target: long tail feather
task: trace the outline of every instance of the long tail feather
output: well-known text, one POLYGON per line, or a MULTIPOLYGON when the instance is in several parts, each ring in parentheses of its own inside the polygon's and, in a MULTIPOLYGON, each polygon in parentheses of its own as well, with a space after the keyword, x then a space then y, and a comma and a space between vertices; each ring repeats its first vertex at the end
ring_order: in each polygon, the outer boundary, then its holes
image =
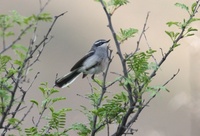
POLYGON ((55 86, 62 88, 69 86, 78 76, 78 75, 81 73, 76 70, 73 71, 69 73, 63 77, 56 80, 55 82, 55 86))

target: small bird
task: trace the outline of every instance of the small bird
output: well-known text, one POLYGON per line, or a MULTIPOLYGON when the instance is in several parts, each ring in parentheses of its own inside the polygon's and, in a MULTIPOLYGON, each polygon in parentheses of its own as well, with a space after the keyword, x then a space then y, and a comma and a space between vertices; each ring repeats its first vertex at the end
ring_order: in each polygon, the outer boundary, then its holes
POLYGON ((104 72, 105 68, 108 66, 110 54, 109 43, 110 40, 106 40, 102 39, 101 40, 97 40, 93 45, 89 52, 74 65, 71 69, 69 73, 64 76, 60 78, 55 81, 55 86, 62 88, 69 86, 82 72, 83 74, 82 78, 86 77, 89 74, 93 74, 92 77, 93 79, 95 74, 100 74, 98 73, 104 72))

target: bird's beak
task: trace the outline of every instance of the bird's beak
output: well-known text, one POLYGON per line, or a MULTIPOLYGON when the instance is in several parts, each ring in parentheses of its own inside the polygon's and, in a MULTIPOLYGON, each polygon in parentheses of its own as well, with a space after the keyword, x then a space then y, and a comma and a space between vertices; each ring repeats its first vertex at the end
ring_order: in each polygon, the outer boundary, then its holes
POLYGON ((110 39, 105 42, 107 43, 111 40, 110 39))

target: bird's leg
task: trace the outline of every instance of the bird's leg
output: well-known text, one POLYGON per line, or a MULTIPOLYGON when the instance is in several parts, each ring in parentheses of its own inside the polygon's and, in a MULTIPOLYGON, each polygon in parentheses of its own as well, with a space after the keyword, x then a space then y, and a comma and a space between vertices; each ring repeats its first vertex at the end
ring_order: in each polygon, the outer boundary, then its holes
POLYGON ((91 77, 91 79, 96 80, 94 78, 95 74, 94 73, 91 77))

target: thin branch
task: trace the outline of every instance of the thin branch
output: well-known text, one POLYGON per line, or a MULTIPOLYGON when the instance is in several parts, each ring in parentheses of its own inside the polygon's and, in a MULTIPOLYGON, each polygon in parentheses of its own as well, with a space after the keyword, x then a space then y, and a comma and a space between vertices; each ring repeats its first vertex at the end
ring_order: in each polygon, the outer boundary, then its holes
MULTIPOLYGON (((160 91, 162 89, 159 88, 155 94, 143 105, 141 105, 143 106, 139 108, 132 119, 127 123, 126 128, 127 128, 136 121, 143 109, 147 106, 148 106, 148 105, 156 96, 160 91)), ((170 79, 165 82, 162 86, 165 86, 177 76, 180 71, 180 69, 178 69, 178 70, 170 79)))
POLYGON ((46 45, 51 41, 53 37, 50 37, 50 39, 48 41, 44 42, 40 50, 38 50, 38 53, 34 61, 30 64, 29 63, 27 70, 30 66, 31 68, 34 64, 35 63, 38 61, 39 61, 39 59, 46 45))
POLYGON ((164 57, 163 49, 161 48, 160 47, 162 57, 164 57))
POLYGON ((3 49, 0 53, 1 54, 2 54, 9 49, 20 40, 21 40, 22 36, 34 25, 32 24, 29 25, 23 30, 21 32, 15 40, 9 45, 3 49))
POLYGON ((40 111, 40 115, 38 119, 36 124, 35 125, 36 129, 37 128, 41 120, 43 115, 47 108, 47 103, 45 103, 41 112, 40 111))
MULTIPOLYGON (((103 82, 101 87, 102 89, 101 95, 96 106, 96 109, 98 109, 101 104, 102 101, 105 93, 106 93, 106 88, 107 90, 106 85, 107 74, 112 60, 111 58, 112 52, 112 50, 110 50, 110 56, 108 56, 109 58, 109 62, 105 71, 103 74, 103 82)), ((98 129, 96 128, 97 120, 97 115, 94 115, 93 118, 93 123, 91 136, 95 136, 96 133, 98 129)))
POLYGON ((47 0, 47 2, 44 5, 42 4, 42 0, 39 0, 39 5, 40 5, 40 13, 43 12, 46 7, 50 3, 51 0, 47 0), (43 6, 42 6, 43 5, 43 6))
POLYGON ((137 42, 137 46, 134 52, 135 53, 138 51, 140 44, 142 38, 148 28, 147 27, 146 28, 147 24, 149 18, 150 12, 148 12, 146 16, 146 17, 143 27, 142 31, 137 42))
MULTIPOLYGON (((111 32, 114 39, 115 44, 117 49, 117 53, 120 59, 123 71, 124 77, 127 78, 128 76, 128 72, 125 59, 124 59, 121 49, 120 44, 117 39, 117 36, 112 23, 111 16, 108 12, 105 5, 104 6, 103 0, 100 0, 100 2, 104 10, 107 17, 108 22, 108 26, 111 32)), ((130 84, 127 84, 126 86, 128 94, 128 97, 130 102, 130 106, 126 114, 123 116, 121 124, 120 124, 116 133, 118 134, 116 135, 119 135, 125 130, 124 127, 127 121, 129 116, 132 112, 134 105, 136 104, 133 99, 132 94, 132 88, 130 84)))
POLYGON ((106 114, 106 120, 107 132, 107 136, 111 136, 110 135, 109 122, 106 114))
MULTIPOLYGON (((158 64, 158 67, 160 67, 170 54, 173 50, 174 46, 184 37, 184 34, 186 27, 182 27, 181 31, 179 35, 176 39, 176 40, 173 41, 173 43, 168 51, 163 57, 158 64)), ((195 15, 197 13, 200 6, 199 4, 199 6, 196 6, 194 14, 190 16, 188 20, 187 19, 186 23, 190 21, 195 15)), ((159 69, 156 69, 151 73, 150 78, 151 79, 155 76, 158 70, 159 69)), ((200 0, 198 0, 197 3, 197 5, 200 3, 200 0)))
MULTIPOLYGON (((150 51, 152 49, 148 42, 146 34, 144 32, 144 37, 146 42, 149 49, 150 51)), ((156 64, 157 65, 158 64, 156 59, 154 55, 152 54, 151 56, 156 64)))
POLYGON ((34 103, 33 102, 27 111, 19 122, 11 128, 9 129, 14 129, 18 127, 19 125, 20 124, 24 121, 27 116, 31 111, 33 107, 34 103))
POLYGON ((141 40, 142 40, 143 35, 145 35, 145 33, 148 28, 146 27, 147 25, 148 20, 150 12, 148 12, 144 23, 142 31, 137 42, 137 45, 134 52, 130 54, 126 57, 126 61, 127 60, 131 57, 135 55, 135 53, 137 53, 138 52, 140 48, 139 48, 141 40))
POLYGON ((30 91, 30 89, 37 78, 37 76, 41 73, 39 72, 38 71, 33 80, 26 91, 26 93, 29 89, 30 91))
MULTIPOLYGON (((6 28, 4 26, 2 29, 2 33, 3 45, 3 50, 5 50, 6 46, 5 36, 6 38, 5 34, 6 28)), ((4 21, 5 21, 5 20, 4 19, 4 21)))
POLYGON ((59 15, 55 16, 53 21, 46 34, 43 39, 39 44, 35 46, 35 50, 34 48, 31 53, 30 52, 29 57, 26 58, 25 62, 29 60, 29 59, 33 57, 33 55, 41 45, 45 42, 47 41, 45 40, 47 40, 49 35, 52 30, 52 29, 56 22, 58 18, 64 15, 66 14, 64 13, 68 13, 66 12, 68 11, 64 12, 59 15))

